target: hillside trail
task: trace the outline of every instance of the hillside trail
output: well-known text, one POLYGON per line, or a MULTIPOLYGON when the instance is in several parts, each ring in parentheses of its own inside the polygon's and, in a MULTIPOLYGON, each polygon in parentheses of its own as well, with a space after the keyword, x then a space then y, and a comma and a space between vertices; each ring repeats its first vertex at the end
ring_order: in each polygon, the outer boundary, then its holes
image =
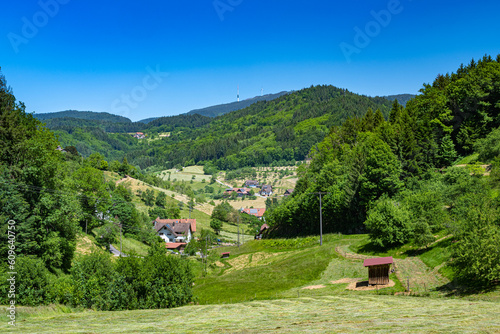
MULTIPOLYGON (((393 257, 395 273, 399 281, 407 288, 414 292, 423 293, 449 283, 449 280, 440 274, 439 269, 444 265, 440 265, 434 268, 428 267, 420 258, 409 256, 403 259, 393 257)), ((352 252, 348 245, 344 245, 342 246, 337 246, 335 250, 341 256, 348 259, 353 259, 362 260, 374 257, 352 252)))

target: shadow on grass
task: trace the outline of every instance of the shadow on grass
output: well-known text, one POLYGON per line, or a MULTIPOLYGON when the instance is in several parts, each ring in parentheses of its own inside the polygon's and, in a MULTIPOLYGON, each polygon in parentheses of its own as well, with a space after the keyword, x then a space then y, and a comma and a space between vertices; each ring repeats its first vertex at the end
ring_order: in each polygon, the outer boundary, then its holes
POLYGON ((433 246, 416 249, 409 249, 402 253, 408 256, 419 256, 425 253, 435 250, 440 249, 447 248, 452 246, 453 240, 452 238, 448 238, 432 245, 433 246))
POLYGON ((459 297, 465 297, 475 295, 479 295, 494 292, 500 289, 500 281, 479 283, 477 282, 472 286, 470 281, 455 279, 442 286, 436 288, 436 290, 445 294, 445 296, 450 297, 456 296, 459 297))
POLYGON ((356 253, 367 255, 372 255, 377 256, 388 255, 390 254, 400 246, 384 247, 377 245, 370 242, 366 243, 361 245, 355 248, 356 253))

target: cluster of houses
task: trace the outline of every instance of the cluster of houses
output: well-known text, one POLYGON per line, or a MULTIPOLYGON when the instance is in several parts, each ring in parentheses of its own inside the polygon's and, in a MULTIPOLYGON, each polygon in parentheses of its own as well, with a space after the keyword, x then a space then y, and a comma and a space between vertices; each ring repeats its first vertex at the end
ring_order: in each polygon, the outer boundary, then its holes
POLYGON ((273 193, 273 189, 271 185, 263 185, 261 186, 258 181, 250 180, 249 180, 245 182, 245 187, 243 188, 230 188, 225 190, 224 194, 229 196, 234 192, 238 193, 237 194, 239 198, 240 197, 246 196, 251 194, 252 189, 254 193, 258 193, 262 196, 271 196, 273 193), (256 187, 261 189, 259 191, 255 191, 256 187))
POLYGON ((144 139, 146 137, 144 133, 140 132, 136 132, 133 136, 135 138, 140 139, 144 139))

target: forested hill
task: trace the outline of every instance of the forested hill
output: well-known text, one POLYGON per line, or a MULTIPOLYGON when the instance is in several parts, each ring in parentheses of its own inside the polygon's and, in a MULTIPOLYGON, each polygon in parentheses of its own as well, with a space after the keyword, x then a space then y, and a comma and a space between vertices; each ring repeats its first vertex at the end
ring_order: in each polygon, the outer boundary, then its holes
POLYGON ((257 102, 262 101, 270 101, 282 96, 289 92, 284 91, 276 94, 269 94, 248 99, 241 101, 224 104, 209 107, 200 109, 192 110, 187 113, 188 115, 197 114, 204 116, 211 117, 216 117, 227 113, 245 108, 257 102))
POLYGON ((246 108, 213 118, 197 114, 163 117, 145 124, 138 122, 119 123, 69 118, 47 120, 47 126, 58 134, 63 146, 75 146, 80 153, 87 156, 95 152, 101 153, 109 160, 121 160, 125 155, 131 164, 144 168, 155 166, 160 168, 191 164, 209 161, 220 169, 232 169, 249 166, 291 163, 306 158, 312 146, 318 143, 326 136, 333 125, 340 125, 346 118, 364 115, 370 107, 373 112, 379 109, 380 115, 386 118, 391 105, 389 100, 379 97, 374 98, 363 96, 332 86, 315 86, 285 95, 270 101, 259 101, 246 108), (136 140, 125 132, 145 132, 148 136, 147 142, 136 140), (163 133, 170 133, 170 137, 158 136, 163 133))
POLYGON ((406 106, 406 103, 410 100, 417 96, 413 94, 400 94, 396 95, 391 95, 385 96, 383 97, 391 101, 397 100, 399 104, 403 105, 401 106, 406 106))
POLYGON ((131 123, 132 121, 125 117, 104 112, 82 111, 68 110, 64 111, 49 113, 44 113, 34 114, 33 116, 39 120, 44 121, 51 119, 64 118, 74 118, 79 119, 99 121, 119 123, 131 123))
MULTIPOLYGON (((217 117, 207 124, 196 128, 183 128, 172 131, 171 136, 156 143, 147 152, 148 163, 168 167, 179 164, 184 165, 210 161, 220 169, 234 169, 247 166, 268 165, 273 163, 283 164, 306 158, 312 146, 318 143, 326 136, 333 125, 339 125, 348 118, 355 116, 362 117, 370 108, 374 113, 378 108, 382 117, 387 117, 392 103, 386 99, 365 97, 333 86, 316 86, 285 95, 272 101, 258 102, 246 108, 217 117)), ((143 167, 147 167, 142 160, 145 154, 141 149, 127 153, 127 158, 143 167)), ((148 129, 152 134, 166 131, 163 126, 148 129)))

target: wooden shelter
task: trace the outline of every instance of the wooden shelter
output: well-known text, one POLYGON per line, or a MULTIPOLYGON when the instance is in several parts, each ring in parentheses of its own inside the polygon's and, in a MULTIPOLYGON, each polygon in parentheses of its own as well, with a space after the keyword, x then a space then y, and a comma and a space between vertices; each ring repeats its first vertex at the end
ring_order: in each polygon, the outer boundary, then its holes
POLYGON ((369 275, 369 285, 384 285, 389 283, 389 277, 390 267, 393 263, 393 259, 391 255, 390 257, 375 258, 369 259, 364 259, 364 266, 368 267, 369 275))

